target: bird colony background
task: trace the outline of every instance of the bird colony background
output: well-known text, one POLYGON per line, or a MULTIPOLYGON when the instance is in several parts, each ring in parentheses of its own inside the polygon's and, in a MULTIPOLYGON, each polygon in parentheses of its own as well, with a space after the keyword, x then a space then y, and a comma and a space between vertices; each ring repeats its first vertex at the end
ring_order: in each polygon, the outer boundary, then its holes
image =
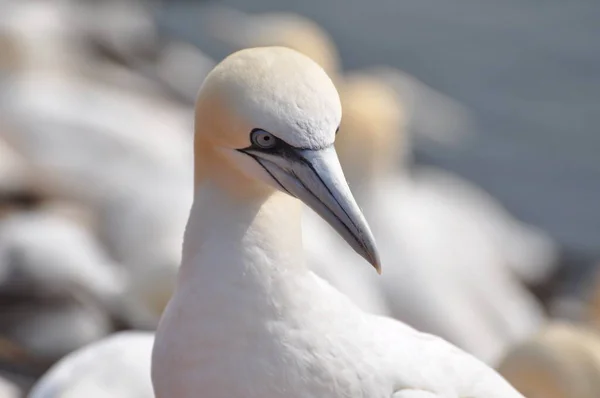
MULTIPOLYGON (((231 52, 246 47, 276 45, 292 47, 314 59, 330 74, 340 93, 344 115, 336 146, 347 177, 383 251, 383 275, 379 277, 307 209, 304 236, 308 266, 366 310, 393 316, 421 330, 441 336, 495 367, 527 396, 539 396, 551 384, 552 397, 587 398, 600 396, 597 384, 600 377, 600 275, 596 266, 600 256, 600 137, 597 132, 600 72, 597 66, 598 8, 590 1, 562 2, 504 1, 486 5, 465 0, 349 1, 284 1, 0 0, 0 398, 23 397, 48 369, 67 354, 120 330, 153 330, 171 294, 180 259, 181 243, 192 196, 193 101, 204 78, 215 63, 231 52)), ((104 380, 89 383, 89 397, 101 397, 104 380)), ((121 398, 143 398, 144 385, 121 398)), ((101 360, 110 367, 111 356, 101 360)))

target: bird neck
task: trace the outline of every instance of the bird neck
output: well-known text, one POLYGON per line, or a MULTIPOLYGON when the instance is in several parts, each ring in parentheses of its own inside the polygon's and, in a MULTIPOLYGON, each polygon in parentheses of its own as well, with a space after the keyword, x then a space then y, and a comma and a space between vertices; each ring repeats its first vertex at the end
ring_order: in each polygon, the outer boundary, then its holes
MULTIPOLYGON (((179 279, 182 284, 192 279, 200 285, 219 283, 261 283, 272 279, 276 275, 284 274, 292 270, 306 269, 303 259, 301 239, 301 203, 288 195, 279 192, 258 181, 250 181, 238 172, 236 168, 214 156, 212 168, 219 168, 219 173, 206 173, 207 164, 197 162, 195 195, 184 239, 182 265, 179 279)), ((205 153, 207 162, 212 154, 205 153)))

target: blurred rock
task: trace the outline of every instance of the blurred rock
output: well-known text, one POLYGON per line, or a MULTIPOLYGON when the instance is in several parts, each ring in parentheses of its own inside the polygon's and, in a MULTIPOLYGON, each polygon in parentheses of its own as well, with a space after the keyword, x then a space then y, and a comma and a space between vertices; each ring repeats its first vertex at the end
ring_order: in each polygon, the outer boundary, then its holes
POLYGON ((154 333, 132 332, 121 332, 85 347, 65 357, 44 375, 34 387, 28 398, 154 398, 150 376, 151 355, 154 338, 154 333))
POLYGON ((501 374, 522 393, 528 397, 575 398, 592 398, 597 397, 600 390, 600 337, 596 331, 572 324, 562 323, 554 323, 547 326, 543 331, 528 342, 514 347, 502 362, 498 369, 501 374))

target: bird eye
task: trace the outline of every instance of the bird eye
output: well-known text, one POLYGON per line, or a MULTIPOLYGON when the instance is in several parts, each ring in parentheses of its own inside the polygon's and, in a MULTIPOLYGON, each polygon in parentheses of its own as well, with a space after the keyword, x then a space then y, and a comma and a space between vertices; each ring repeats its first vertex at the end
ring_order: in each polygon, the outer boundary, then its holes
POLYGON ((261 130, 254 130, 251 134, 251 142, 255 145, 263 149, 268 149, 273 148, 276 144, 276 137, 271 134, 265 131, 261 130))

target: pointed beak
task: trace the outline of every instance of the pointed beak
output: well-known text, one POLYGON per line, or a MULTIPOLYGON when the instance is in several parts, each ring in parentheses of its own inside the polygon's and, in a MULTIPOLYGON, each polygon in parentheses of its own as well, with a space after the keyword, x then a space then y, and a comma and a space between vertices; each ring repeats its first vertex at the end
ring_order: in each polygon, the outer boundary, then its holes
POLYGON ((271 176, 280 186, 286 192, 302 201, 310 207, 334 228, 354 250, 364 258, 381 274, 381 268, 379 256, 372 233, 348 186, 334 148, 332 146, 321 150, 299 149, 289 147, 283 152, 265 152, 250 149, 243 151, 253 157, 271 176))

